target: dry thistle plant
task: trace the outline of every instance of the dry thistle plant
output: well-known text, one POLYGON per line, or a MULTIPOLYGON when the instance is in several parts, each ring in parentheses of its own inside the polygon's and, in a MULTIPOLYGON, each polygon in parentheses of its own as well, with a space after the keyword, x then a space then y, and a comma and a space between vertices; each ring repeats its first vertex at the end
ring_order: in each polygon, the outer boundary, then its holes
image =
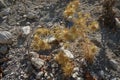
POLYGON ((66 56, 65 57, 65 53, 61 51, 57 54, 56 54, 54 58, 55 60, 56 61, 60 64, 66 78, 67 77, 71 76, 71 75, 73 71, 74 65, 72 61, 70 60, 71 59, 66 56))
MULTIPOLYGON (((80 38, 83 40, 79 43, 82 44, 81 47, 82 51, 84 55, 85 60, 90 63, 93 63, 94 58, 96 54, 97 48, 89 39, 88 37, 88 33, 94 32, 95 31, 99 29, 99 26, 97 21, 93 21, 89 22, 89 25, 88 23, 88 19, 91 18, 90 14, 86 13, 78 12, 77 9, 80 3, 79 4, 79 0, 77 0, 70 2, 70 3, 67 7, 64 13, 65 16, 68 20, 70 16, 72 16, 71 19, 74 23, 73 27, 70 29, 68 33, 72 35, 69 37, 72 37, 74 39, 80 38), (76 19, 74 16, 75 13, 78 17, 76 19), (75 3, 76 1, 77 3, 77 4, 75 3), (74 7, 71 6, 74 5, 74 7), (70 9, 70 13, 69 11, 70 9)), ((69 36, 67 35, 66 35, 67 37, 66 38, 69 36)))
POLYGON ((92 63, 93 63, 94 59, 95 56, 97 51, 97 47, 87 38, 86 40, 85 38, 85 41, 81 43, 81 47, 83 54, 84 52, 84 57, 87 62, 92 63))
POLYGON ((115 4, 115 0, 104 0, 103 5, 103 9, 102 13, 103 23, 106 27, 113 28, 115 28, 115 12, 113 11, 113 7, 115 4))
POLYGON ((40 28, 36 30, 34 36, 33 35, 33 40, 31 46, 33 49, 34 50, 36 51, 43 50, 51 49, 51 47, 48 43, 43 40, 43 38, 47 36, 48 35, 50 31, 48 29, 44 28, 40 28))
POLYGON ((64 17, 68 19, 71 18, 73 18, 73 16, 77 9, 80 3, 79 4, 79 0, 73 0, 75 1, 71 1, 66 8, 64 12, 64 17))

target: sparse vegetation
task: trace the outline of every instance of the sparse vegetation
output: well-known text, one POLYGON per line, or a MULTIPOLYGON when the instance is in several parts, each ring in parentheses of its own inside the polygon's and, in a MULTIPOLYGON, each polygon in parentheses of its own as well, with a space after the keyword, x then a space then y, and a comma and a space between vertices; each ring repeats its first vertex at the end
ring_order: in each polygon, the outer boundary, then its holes
POLYGON ((1 0, 0 3, 0 42, 0 80, 7 80, 9 79, 14 80, 19 80, 17 79, 24 80, 112 80, 119 80, 120 78, 119 72, 120 66, 120 58, 119 60, 120 54, 120 34, 119 23, 120 15, 120 11, 118 7, 119 3, 115 5, 115 1, 120 2, 119 0, 102 0, 104 1, 96 0, 80 0, 65 0, 1 0), (12 43, 8 44, 9 40, 13 41, 12 43), (99 17, 100 23, 97 22, 99 17), (114 24, 116 19, 116 25, 114 24), (9 32, 11 34, 5 34, 9 32), (113 30, 111 33, 111 29, 113 30), (100 30, 99 28, 100 25, 100 30))
MULTIPOLYGON (((32 45, 34 49, 38 51, 42 49, 43 50, 50 49, 51 47, 51 45, 47 43, 44 42, 43 37, 45 38, 45 37, 49 35, 53 35, 57 40, 60 44, 61 42, 65 45, 65 47, 68 42, 69 42, 70 45, 70 42, 74 42, 77 39, 81 39, 82 41, 78 44, 81 44, 81 47, 80 45, 83 54, 86 61, 90 63, 93 63, 95 55, 96 55, 97 47, 92 43, 88 37, 88 33, 91 33, 93 30, 93 32, 99 29, 99 25, 98 25, 97 21, 94 21, 88 22, 88 19, 92 17, 89 16, 91 15, 87 13, 83 13, 79 11, 77 11, 77 10, 79 6, 80 5, 79 0, 74 0, 76 1, 71 1, 66 8, 64 12, 64 16, 69 20, 69 19, 74 22, 74 24, 70 29, 63 27, 61 27, 57 26, 51 29, 41 28, 36 30, 34 36, 32 45), (75 13, 78 17, 74 17, 75 13)), ((55 57, 55 59, 61 66, 65 76, 70 76, 72 73, 73 67, 74 69, 73 63, 68 57, 67 58, 63 52, 59 52, 55 57)), ((69 45, 66 46, 69 47, 69 45)))

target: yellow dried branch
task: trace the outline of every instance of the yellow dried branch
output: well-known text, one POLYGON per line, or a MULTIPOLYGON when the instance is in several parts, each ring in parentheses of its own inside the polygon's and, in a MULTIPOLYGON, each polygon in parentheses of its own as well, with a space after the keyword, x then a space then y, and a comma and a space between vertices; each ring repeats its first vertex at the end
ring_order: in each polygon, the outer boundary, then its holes
POLYGON ((67 57, 64 52, 60 51, 62 52, 60 52, 56 55, 54 59, 60 64, 65 76, 71 76, 71 75, 73 71, 74 65, 72 61, 71 62, 70 58, 67 57))

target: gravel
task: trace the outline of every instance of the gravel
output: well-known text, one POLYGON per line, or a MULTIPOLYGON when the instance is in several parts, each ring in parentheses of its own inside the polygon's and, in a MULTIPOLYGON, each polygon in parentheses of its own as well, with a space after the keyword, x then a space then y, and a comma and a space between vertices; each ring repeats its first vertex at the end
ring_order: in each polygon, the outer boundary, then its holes
MULTIPOLYGON (((87 75, 86 70, 87 71, 98 80, 120 80, 120 43, 120 29, 119 29, 115 32, 110 31, 107 29, 102 27, 100 30, 90 35, 89 36, 92 42, 99 47, 99 51, 100 50, 95 59, 94 64, 87 66, 82 54, 80 49, 77 45, 77 42, 71 44, 70 48, 65 51, 67 56, 71 57, 75 62, 75 67, 71 77, 67 78, 67 79, 63 77, 63 72, 60 66, 53 58, 55 54, 50 51, 48 52, 52 54, 42 55, 38 52, 34 52, 28 49, 29 45, 29 33, 31 36, 31 30, 36 29, 36 27, 40 26, 44 26, 48 28, 52 27, 52 26, 57 24, 58 25, 62 23, 67 23, 64 25, 68 25, 66 20, 65 20, 63 16, 63 12, 66 6, 70 0, 24 0, 26 1, 22 0, 23 1, 15 0, 13 3, 13 0, 1 0, 0 3, 0 58, 3 62, 0 63, 0 67, 2 70, 2 75, 3 73, 1 80, 82 80, 86 79, 85 73, 87 75), (22 29, 23 33, 21 34, 25 34, 25 37, 20 37, 20 30, 18 29, 22 29), (49 59, 51 60, 46 60, 47 57, 53 57, 49 59), (8 44, 12 41, 13 39, 13 44, 8 44)), ((101 1, 99 0, 81 0, 81 4, 79 9, 83 11, 84 12, 91 13, 92 17, 97 20, 101 13, 101 1)), ((47 42, 56 40, 53 37, 49 40, 46 40, 47 42)), ((120 11, 117 7, 118 12, 120 11)), ((55 51, 57 51, 56 48, 55 51)), ((0 75, 1 77, 1 72, 0 75)))

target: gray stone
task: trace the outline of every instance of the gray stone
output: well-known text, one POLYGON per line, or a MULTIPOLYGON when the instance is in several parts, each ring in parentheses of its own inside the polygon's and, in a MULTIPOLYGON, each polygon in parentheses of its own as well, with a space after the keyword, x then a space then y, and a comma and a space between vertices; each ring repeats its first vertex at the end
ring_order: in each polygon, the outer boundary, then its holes
POLYGON ((8 52, 8 46, 4 45, 5 46, 1 46, 0 49, 0 53, 4 54, 8 52))
POLYGON ((31 58, 31 61, 34 66, 38 69, 40 69, 44 64, 45 63, 44 60, 43 60, 39 58, 31 58))
POLYGON ((56 63, 54 63, 50 66, 53 68, 59 67, 58 66, 58 64, 56 63))
POLYGON ((12 37, 13 37, 11 33, 7 31, 0 31, 0 44, 11 44, 12 42, 12 37))
POLYGON ((118 68, 118 64, 115 60, 111 59, 110 62, 110 66, 113 70, 117 70, 118 68))
POLYGON ((99 70, 99 74, 103 79, 105 75, 105 74, 103 70, 101 70, 100 72, 99 70))
POLYGON ((27 15, 28 18, 31 19, 37 18, 37 16, 34 11, 33 12, 29 12, 27 15))
POLYGON ((117 78, 113 78, 110 80, 117 80, 117 78))

